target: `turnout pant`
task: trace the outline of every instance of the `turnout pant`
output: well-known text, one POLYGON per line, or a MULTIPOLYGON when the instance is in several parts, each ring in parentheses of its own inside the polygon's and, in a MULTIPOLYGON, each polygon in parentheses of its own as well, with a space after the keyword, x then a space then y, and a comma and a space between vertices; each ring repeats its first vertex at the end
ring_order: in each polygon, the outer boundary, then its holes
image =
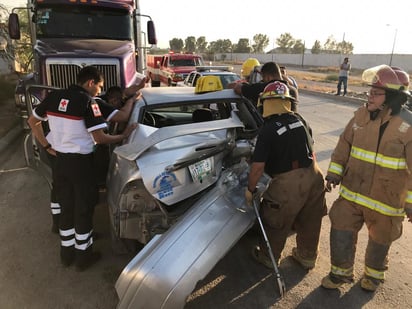
POLYGON ((59 221, 61 244, 61 258, 63 263, 70 263, 75 259, 77 263, 84 263, 87 259, 92 250, 93 239, 92 235, 93 225, 93 218, 94 208, 98 200, 98 192, 93 165, 93 154, 86 155, 70 153, 66 154, 62 153, 57 153, 55 172, 55 185, 61 208, 61 212, 59 221))
POLYGON ((388 254, 391 243, 400 237, 402 233, 402 225, 403 217, 392 216, 388 216, 349 201, 340 196, 334 203, 330 211, 331 229, 330 239, 331 259, 331 275, 345 280, 353 278, 353 270, 357 239, 358 232, 365 222, 368 229, 368 242, 365 254, 365 264, 364 275, 375 279, 384 280, 384 272, 387 268, 388 260, 388 254))
POLYGON ((293 227, 296 231, 296 237, 297 249, 300 256, 310 259, 316 259, 318 251, 318 245, 322 218, 326 213, 324 178, 316 163, 313 163, 310 167, 297 169, 274 176, 263 196, 260 212, 270 245, 271 245, 275 259, 278 261, 288 236, 293 227))

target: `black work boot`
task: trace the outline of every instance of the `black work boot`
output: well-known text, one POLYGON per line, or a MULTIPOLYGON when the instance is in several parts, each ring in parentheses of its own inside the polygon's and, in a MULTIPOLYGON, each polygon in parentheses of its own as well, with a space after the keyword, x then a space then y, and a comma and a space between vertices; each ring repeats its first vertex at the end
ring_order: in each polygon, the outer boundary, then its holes
POLYGON ((67 249, 63 254, 62 250, 60 253, 60 257, 61 263, 64 267, 68 267, 72 264, 73 264, 75 258, 74 249, 72 252, 68 252, 67 249))
POLYGON ((81 272, 87 269, 93 265, 100 260, 102 256, 100 252, 96 251, 92 251, 87 253, 82 258, 78 258, 75 265, 77 271, 81 272))

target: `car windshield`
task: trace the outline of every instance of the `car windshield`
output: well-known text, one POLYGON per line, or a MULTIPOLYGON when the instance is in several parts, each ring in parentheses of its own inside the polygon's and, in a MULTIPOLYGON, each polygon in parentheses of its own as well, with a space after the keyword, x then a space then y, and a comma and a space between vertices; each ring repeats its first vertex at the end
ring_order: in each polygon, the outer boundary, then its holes
POLYGON ((201 58, 195 58, 179 59, 175 59, 171 58, 170 61, 170 66, 198 66, 203 64, 201 58))
POLYGON ((234 75, 230 74, 232 75, 223 75, 219 76, 221 80, 223 88, 227 88, 227 85, 240 79, 241 78, 237 75, 233 74, 234 75))
POLYGON ((252 130, 254 133, 257 129, 261 119, 256 119, 257 115, 255 110, 251 104, 247 104, 244 100, 234 100, 223 99, 204 102, 197 101, 192 103, 166 105, 149 106, 141 113, 142 117, 141 123, 149 126, 158 128, 182 125, 200 122, 220 120, 230 118, 232 112, 235 112, 245 126, 246 130, 252 130))
POLYGON ((143 119, 143 124, 159 128, 169 126, 182 125, 192 123, 207 121, 211 121, 229 118, 230 116, 231 106, 230 102, 222 101, 215 101, 213 102, 203 103, 195 102, 191 104, 150 107, 145 111, 143 119))
POLYGON ((38 8, 37 15, 33 17, 37 24, 37 36, 40 38, 86 38, 103 39, 128 40, 132 40, 132 19, 127 10, 116 10, 112 8, 104 8, 90 7, 74 8, 71 6, 65 6, 60 4, 58 5, 38 8))

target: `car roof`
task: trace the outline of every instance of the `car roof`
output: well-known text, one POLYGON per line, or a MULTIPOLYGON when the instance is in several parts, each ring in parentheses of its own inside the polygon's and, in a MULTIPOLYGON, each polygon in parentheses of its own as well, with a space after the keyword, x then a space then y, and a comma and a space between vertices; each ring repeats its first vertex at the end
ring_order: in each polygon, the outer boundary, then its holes
POLYGON ((220 71, 213 70, 209 71, 202 71, 196 72, 203 76, 208 75, 217 75, 215 76, 224 75, 234 75, 238 76, 239 75, 233 72, 227 71, 220 71))
POLYGON ((141 89, 142 95, 146 105, 152 105, 157 104, 178 102, 193 101, 201 100, 228 99, 234 99, 236 100, 240 98, 232 89, 227 89, 219 91, 204 93, 200 94, 196 94, 193 87, 157 87, 149 88, 151 87, 141 89))

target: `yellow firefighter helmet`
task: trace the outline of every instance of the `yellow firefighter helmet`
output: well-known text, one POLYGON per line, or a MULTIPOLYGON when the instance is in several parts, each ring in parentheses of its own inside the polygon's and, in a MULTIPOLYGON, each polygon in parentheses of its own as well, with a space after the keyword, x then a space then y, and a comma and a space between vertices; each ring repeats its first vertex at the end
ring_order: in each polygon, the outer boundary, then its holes
POLYGON ((243 78, 247 78, 250 75, 252 71, 256 66, 260 66, 260 62, 255 58, 248 58, 242 65, 241 71, 241 75, 243 78))

